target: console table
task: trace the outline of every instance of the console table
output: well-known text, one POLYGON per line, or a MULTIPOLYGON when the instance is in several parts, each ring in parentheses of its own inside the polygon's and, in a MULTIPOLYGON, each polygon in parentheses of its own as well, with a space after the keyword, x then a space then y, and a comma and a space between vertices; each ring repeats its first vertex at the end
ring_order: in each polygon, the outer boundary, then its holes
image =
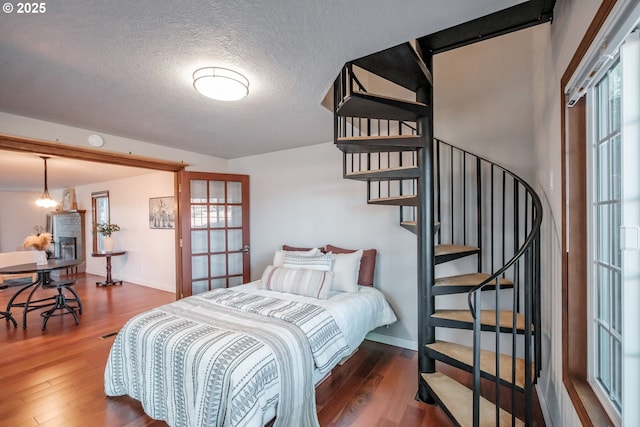
POLYGON ((113 280, 111 273, 112 268, 111 259, 112 256, 120 256, 126 254, 126 251, 100 251, 96 252, 91 252, 93 257, 106 257, 106 280, 103 282, 96 282, 96 286, 103 286, 122 285, 122 280, 113 280))

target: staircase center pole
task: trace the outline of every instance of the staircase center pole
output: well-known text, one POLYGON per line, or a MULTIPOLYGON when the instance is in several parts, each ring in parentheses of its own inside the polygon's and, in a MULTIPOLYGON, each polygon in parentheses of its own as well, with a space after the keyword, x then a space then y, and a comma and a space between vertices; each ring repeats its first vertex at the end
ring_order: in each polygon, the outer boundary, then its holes
MULTIPOLYGON (((433 88, 429 86, 420 88, 416 92, 416 101, 429 105, 429 115, 418 118, 417 127, 422 139, 422 148, 418 148, 417 160, 421 175, 417 181, 417 188, 419 204, 418 209, 417 227, 418 243, 417 250, 418 264, 418 363, 419 373, 435 373, 435 360, 427 355, 425 345, 435 342, 435 328, 429 325, 431 316, 435 309, 435 298, 432 293, 432 287, 435 281, 434 274, 435 267, 434 256, 434 235, 433 231, 434 221, 434 207, 433 126, 433 88)), ((418 378, 418 399, 424 402, 433 402, 425 383, 418 378)), ((428 69, 432 71, 432 54, 421 55, 428 69)))

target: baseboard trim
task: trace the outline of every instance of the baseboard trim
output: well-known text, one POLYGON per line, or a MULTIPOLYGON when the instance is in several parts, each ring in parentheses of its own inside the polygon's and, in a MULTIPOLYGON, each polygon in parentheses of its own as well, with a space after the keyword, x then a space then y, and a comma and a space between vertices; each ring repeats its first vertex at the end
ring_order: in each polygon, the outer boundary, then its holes
POLYGON ((390 336, 381 334, 374 332, 370 332, 365 338, 372 341, 390 345, 407 349, 417 351, 417 342, 400 338, 390 336))

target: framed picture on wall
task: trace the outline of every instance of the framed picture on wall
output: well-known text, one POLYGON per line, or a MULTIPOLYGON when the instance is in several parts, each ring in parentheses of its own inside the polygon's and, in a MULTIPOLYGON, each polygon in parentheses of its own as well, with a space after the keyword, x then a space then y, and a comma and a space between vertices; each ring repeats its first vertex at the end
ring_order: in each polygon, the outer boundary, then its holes
POLYGON ((174 199, 173 195, 168 197, 149 198, 149 227, 152 229, 173 229, 175 225, 174 206, 174 199))
POLYGON ((72 187, 71 189, 64 189, 63 191, 62 204, 62 211, 66 211, 78 208, 77 207, 75 196, 75 191, 72 187))

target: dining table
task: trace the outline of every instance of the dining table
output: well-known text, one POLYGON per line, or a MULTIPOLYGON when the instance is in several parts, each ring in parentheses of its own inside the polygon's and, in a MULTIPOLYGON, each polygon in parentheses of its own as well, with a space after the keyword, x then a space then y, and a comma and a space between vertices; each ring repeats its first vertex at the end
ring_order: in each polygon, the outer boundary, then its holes
POLYGON ((10 266, 0 268, 0 274, 36 274, 36 279, 32 282, 27 283, 18 289, 8 302, 5 312, 10 314, 12 308, 23 308, 23 328, 26 329, 27 325, 27 314, 31 311, 55 305, 55 297, 33 298, 37 290, 41 288, 43 284, 47 284, 51 282, 51 273, 52 271, 74 267, 84 262, 78 259, 49 259, 46 264, 29 263, 10 266), (18 300, 18 297, 29 290, 26 300, 18 300))

